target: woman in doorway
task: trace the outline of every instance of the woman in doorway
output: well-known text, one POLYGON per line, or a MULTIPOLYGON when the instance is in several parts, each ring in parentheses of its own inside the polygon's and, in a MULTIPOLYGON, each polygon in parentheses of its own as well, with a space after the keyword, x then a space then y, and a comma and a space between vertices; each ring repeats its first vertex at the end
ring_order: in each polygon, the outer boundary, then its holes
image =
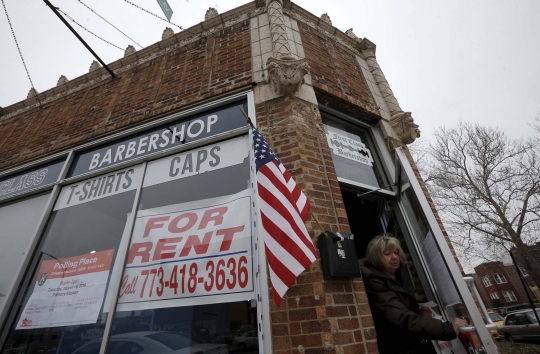
POLYGON ((431 310, 427 308, 420 308, 413 294, 409 292, 403 282, 402 273, 402 265, 406 263, 405 256, 398 240, 392 236, 385 234, 376 237, 367 245, 366 258, 359 261, 377 333, 377 341, 380 354, 436 353, 430 340, 451 340, 456 338, 459 327, 466 326, 467 322, 462 319, 453 319, 451 323, 433 319, 431 310))

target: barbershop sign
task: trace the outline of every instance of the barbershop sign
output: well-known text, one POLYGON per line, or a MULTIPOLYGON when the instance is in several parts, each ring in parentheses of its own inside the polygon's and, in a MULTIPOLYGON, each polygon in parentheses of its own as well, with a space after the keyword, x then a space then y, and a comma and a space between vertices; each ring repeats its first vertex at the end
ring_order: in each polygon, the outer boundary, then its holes
POLYGON ((358 137, 352 138, 339 134, 335 132, 329 131, 326 135, 328 143, 334 155, 351 160, 370 166, 373 166, 373 159, 370 151, 365 144, 358 140, 358 137))
POLYGON ((213 110, 184 119, 179 122, 169 124, 123 139, 112 144, 84 152, 76 156, 74 167, 69 175, 75 176, 113 166, 120 163, 165 150, 181 145, 201 140, 222 133, 246 126, 246 122, 237 106, 242 105, 244 110, 248 110, 244 101, 226 107, 213 110))

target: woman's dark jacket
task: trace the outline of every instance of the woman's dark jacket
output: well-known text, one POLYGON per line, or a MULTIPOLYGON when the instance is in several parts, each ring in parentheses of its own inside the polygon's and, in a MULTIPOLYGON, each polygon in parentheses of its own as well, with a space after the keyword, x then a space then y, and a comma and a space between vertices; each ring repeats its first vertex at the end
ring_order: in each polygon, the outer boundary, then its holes
MULTIPOLYGON (((377 341, 380 354, 395 353, 436 353, 429 340, 451 340, 457 337, 451 323, 427 317, 421 315, 418 303, 413 295, 398 281, 385 274, 363 259, 359 263, 363 278, 377 333, 377 341)), ((396 274, 396 278, 401 280, 401 273, 399 268, 396 274)))

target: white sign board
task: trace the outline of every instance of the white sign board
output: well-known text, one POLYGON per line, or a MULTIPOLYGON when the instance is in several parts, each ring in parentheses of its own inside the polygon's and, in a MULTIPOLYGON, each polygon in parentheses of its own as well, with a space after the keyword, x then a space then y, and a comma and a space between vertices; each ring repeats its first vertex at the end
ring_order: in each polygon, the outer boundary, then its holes
POLYGON ((17 329, 27 329, 85 324, 96 323, 103 301, 114 251, 114 249, 91 253, 68 258, 43 261, 39 270, 33 292, 24 309, 17 324, 17 329))
POLYGON ((251 234, 250 194, 247 190, 234 195, 150 209, 138 212, 122 279, 118 305, 118 310, 123 311, 205 304, 253 299, 252 239, 251 234))
POLYGON ((344 136, 334 132, 328 132, 326 135, 329 146, 332 150, 333 154, 338 156, 352 160, 371 166, 373 166, 373 159, 370 150, 366 148, 365 144, 358 140, 344 136))
POLYGON ((434 280, 437 290, 437 292, 441 298, 445 306, 450 306, 462 302, 453 282, 447 267, 437 246, 431 230, 426 236, 422 246, 422 250, 434 280))

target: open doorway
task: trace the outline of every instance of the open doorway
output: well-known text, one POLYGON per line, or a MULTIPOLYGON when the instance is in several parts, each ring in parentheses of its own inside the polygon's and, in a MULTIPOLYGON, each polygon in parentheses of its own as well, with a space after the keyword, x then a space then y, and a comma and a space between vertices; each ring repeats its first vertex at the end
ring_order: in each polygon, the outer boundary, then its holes
POLYGON ((416 265, 418 257, 415 253, 411 253, 408 246, 409 242, 406 241, 396 214, 395 207, 395 202, 393 199, 373 194, 364 194, 364 192, 342 187, 341 191, 351 231, 354 235, 355 246, 358 259, 365 258, 368 243, 376 236, 382 233, 390 233, 400 240, 403 249, 407 259, 407 277, 403 280, 407 283, 406 287, 416 296, 417 301, 421 302, 425 302, 433 296, 427 295, 421 279, 426 277, 419 274, 416 265))

